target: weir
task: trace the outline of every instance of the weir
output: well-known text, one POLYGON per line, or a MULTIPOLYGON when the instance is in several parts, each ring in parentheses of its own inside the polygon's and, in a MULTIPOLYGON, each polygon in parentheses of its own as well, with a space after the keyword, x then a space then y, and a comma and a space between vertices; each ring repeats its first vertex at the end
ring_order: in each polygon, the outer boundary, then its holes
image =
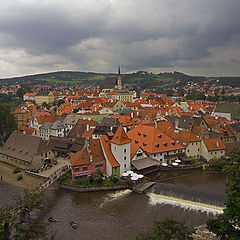
POLYGON ((189 188, 175 185, 157 182, 157 183, 146 191, 146 192, 150 199, 151 204, 161 203, 162 204, 166 203, 167 204, 176 205, 182 207, 187 208, 204 211, 215 213, 222 213, 225 200, 226 202, 226 196, 224 195, 206 192, 204 192, 189 188))

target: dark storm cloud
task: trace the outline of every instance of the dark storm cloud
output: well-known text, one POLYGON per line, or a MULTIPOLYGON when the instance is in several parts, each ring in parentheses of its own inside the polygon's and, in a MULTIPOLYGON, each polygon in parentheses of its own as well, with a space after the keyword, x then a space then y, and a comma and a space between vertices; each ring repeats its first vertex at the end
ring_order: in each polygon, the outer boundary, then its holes
MULTIPOLYGON (((0 55, 2 52, 2 65, 10 66, 18 72, 22 59, 29 68, 25 72, 33 71, 70 69, 78 69, 90 71, 112 71, 119 62, 129 71, 146 68, 160 68, 186 67, 192 64, 200 69, 204 73, 204 67, 212 66, 212 73, 217 73, 224 61, 232 66, 231 71, 233 71, 234 67, 240 56, 239 47, 240 26, 239 22, 240 0, 150 0, 146 1, 142 0, 121 1, 113 0, 83 0, 79 1, 75 0, 70 1, 64 0, 44 0, 40 1, 30 0, 3 0, 0 9, 0 55)), ((238 69, 234 69, 235 73, 240 73, 238 69)), ((11 76, 11 71, 5 72, 11 76)))

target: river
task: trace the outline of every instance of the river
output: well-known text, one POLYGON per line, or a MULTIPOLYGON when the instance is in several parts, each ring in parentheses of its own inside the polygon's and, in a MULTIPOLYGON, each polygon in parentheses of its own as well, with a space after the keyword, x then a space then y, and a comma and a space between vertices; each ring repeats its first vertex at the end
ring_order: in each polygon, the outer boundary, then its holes
MULTIPOLYGON (((162 220, 166 217, 174 217, 179 220, 184 220, 188 224, 198 226, 205 223, 206 220, 214 216, 211 212, 187 207, 173 202, 164 203, 164 201, 153 200, 154 197, 159 197, 158 190, 158 182, 155 189, 150 189, 148 194, 138 194, 129 190, 125 190, 113 192, 104 192, 78 193, 60 189, 48 191, 48 205, 47 209, 41 216, 42 221, 47 227, 48 239, 55 239, 59 240, 92 239, 107 239, 105 240, 135 239, 138 232, 148 230, 151 228, 155 220, 162 220), (73 230, 69 224, 70 220, 79 223, 79 227, 73 230), (57 218, 59 222, 53 223, 48 223, 47 218, 51 216, 57 218)), ((207 194, 220 195, 224 194, 226 176, 217 173, 198 171, 168 172, 160 176, 158 180, 167 179, 160 183, 174 184, 177 187, 189 189, 189 195, 192 195, 191 190, 201 192, 201 194, 207 194)), ((4 187, 0 185, 0 205, 8 199, 14 198, 18 190, 13 188, 8 190, 4 187)))

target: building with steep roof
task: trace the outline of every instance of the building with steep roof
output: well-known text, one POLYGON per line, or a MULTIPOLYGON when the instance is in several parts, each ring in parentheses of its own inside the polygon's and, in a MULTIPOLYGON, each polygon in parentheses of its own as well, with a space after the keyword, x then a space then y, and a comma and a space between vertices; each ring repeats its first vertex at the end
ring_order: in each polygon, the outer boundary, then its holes
POLYGON ((165 162, 165 158, 163 158, 167 155, 171 155, 179 153, 184 153, 185 151, 185 147, 184 147, 154 127, 153 126, 143 125, 139 125, 134 128, 128 132, 128 136, 131 141, 131 156, 134 156, 135 154, 140 148, 152 159, 158 160, 160 162, 165 162))
POLYGON ((33 136, 26 134, 21 134, 14 131, 9 137, 5 143, 0 149, 0 161, 6 162, 18 167, 25 169, 29 169, 33 171, 37 171, 42 168, 45 164, 49 163, 53 159, 54 155, 50 148, 45 144, 41 138, 33 136))
POLYGON ((83 177, 90 176, 95 176, 97 169, 100 169, 103 174, 107 173, 106 172, 106 163, 104 155, 100 144, 100 140, 98 139, 92 139, 87 143, 83 149, 75 153, 70 156, 70 160, 72 169, 72 180, 74 181, 83 177))
POLYGON ((204 139, 202 140, 201 149, 201 155, 205 160, 209 161, 214 158, 219 158, 225 155, 225 152, 226 148, 223 142, 220 138, 212 138, 208 139, 204 139))

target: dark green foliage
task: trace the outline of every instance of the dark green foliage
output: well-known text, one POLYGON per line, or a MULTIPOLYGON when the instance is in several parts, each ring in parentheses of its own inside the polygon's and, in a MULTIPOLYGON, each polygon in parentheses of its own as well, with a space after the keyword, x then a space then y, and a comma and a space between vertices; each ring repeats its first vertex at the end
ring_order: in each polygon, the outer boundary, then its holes
POLYGON ((25 93, 24 89, 21 87, 17 89, 16 96, 21 100, 23 100, 23 96, 25 93))
POLYGON ((168 218, 161 222, 156 220, 153 227, 150 231, 144 232, 139 233, 136 238, 138 240, 194 240, 193 236, 192 236, 196 231, 197 230, 193 227, 185 226, 185 223, 181 221, 178 221, 172 218, 168 218))
POLYGON ((17 179, 18 181, 23 179, 23 175, 21 174, 19 175, 18 175, 17 179))
POLYGON ((115 184, 119 182, 119 180, 115 175, 112 179, 113 183, 115 184))
POLYGON ((208 220, 207 222, 207 226, 209 230, 217 235, 222 240, 236 240, 240 239, 240 149, 234 149, 231 154, 231 158, 228 164, 222 170, 228 174, 228 179, 226 191, 227 196, 227 200, 225 204, 225 208, 223 214, 219 215, 216 219, 208 220))
POLYGON ((60 99, 61 100, 58 100, 57 104, 58 108, 61 104, 65 103, 64 99, 60 99))
POLYGON ((90 176, 88 178, 89 183, 92 184, 93 182, 93 178, 94 177, 90 176))
POLYGON ((14 174, 16 174, 22 171, 21 170, 19 167, 16 167, 13 171, 14 174))
POLYGON ((101 177, 96 177, 95 179, 94 177, 94 182, 97 184, 101 185, 103 182, 103 178, 101 177))
POLYGON ((44 107, 48 109, 50 108, 50 105, 45 102, 43 102, 42 105, 42 107, 44 107))
POLYGON ((205 100, 206 98, 206 97, 203 93, 196 91, 191 91, 190 94, 189 92, 186 98, 186 99, 197 100, 205 100))
POLYGON ((209 165, 210 169, 215 170, 213 171, 218 171, 222 172, 224 167, 226 166, 228 162, 226 158, 224 157, 220 157, 222 158, 214 158, 210 160, 209 165))
POLYGON ((7 139, 13 131, 17 129, 17 122, 15 117, 11 112, 11 110, 10 105, 6 104, 0 104, 0 145, 2 145, 7 139))
POLYGON ((101 169, 97 168, 97 169, 95 173, 95 177, 100 178, 102 178, 103 177, 103 173, 102 173, 101 169))
POLYGON ((22 224, 17 224, 16 227, 16 231, 15 236, 14 234, 15 239, 21 240, 32 239, 37 239, 45 236, 45 230, 46 232, 45 226, 42 225, 36 222, 34 222, 32 223, 24 225, 22 224))

